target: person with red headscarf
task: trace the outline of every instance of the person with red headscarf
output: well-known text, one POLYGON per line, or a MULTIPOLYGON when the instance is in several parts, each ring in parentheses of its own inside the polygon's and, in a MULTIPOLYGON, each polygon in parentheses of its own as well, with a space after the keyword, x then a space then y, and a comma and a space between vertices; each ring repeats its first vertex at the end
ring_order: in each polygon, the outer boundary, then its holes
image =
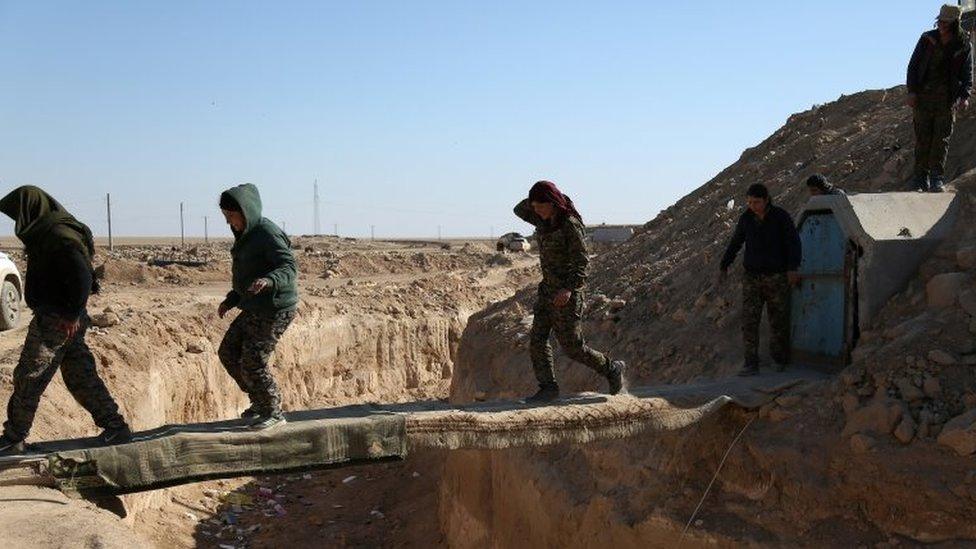
POLYGON ((530 341, 530 354, 539 389, 527 402, 549 402, 559 397, 559 389, 554 375, 552 350, 549 340, 553 331, 565 353, 572 359, 587 366, 608 379, 610 395, 619 393, 623 386, 624 362, 610 358, 586 345, 581 328, 588 261, 583 222, 571 199, 561 192, 551 181, 539 181, 532 186, 528 196, 515 207, 514 214, 536 227, 535 237, 539 250, 543 281, 539 284, 530 341))

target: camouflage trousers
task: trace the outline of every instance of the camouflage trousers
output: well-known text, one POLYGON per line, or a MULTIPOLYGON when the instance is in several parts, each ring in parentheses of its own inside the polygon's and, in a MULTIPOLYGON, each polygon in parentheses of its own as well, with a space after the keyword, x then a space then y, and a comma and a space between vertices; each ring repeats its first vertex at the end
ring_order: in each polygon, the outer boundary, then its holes
POLYGON ((530 335, 530 353, 535 375, 540 385, 555 384, 553 352, 550 343, 550 336, 555 333, 556 338, 565 354, 574 361, 582 363, 604 376, 608 373, 609 359, 603 354, 587 346, 582 334, 581 325, 584 306, 584 297, 581 291, 575 291, 567 305, 557 308, 552 302, 555 292, 540 289, 534 311, 534 317, 530 335))
POLYGON ((743 338, 745 364, 758 365, 759 361, 758 352, 760 328, 764 305, 767 310, 771 333, 770 342, 770 353, 774 361, 784 365, 789 363, 790 356, 790 288, 786 273, 770 274, 753 274, 745 273, 743 280, 742 333, 743 338))
POLYGON ((296 315, 296 311, 292 310, 269 314, 257 314, 245 311, 241 312, 229 327, 218 350, 219 359, 241 390, 248 394, 251 403, 255 411, 261 414, 276 414, 281 412, 281 393, 269 369, 269 360, 279 340, 296 315))
POLYGON ((13 392, 7 405, 7 419, 4 424, 4 435, 13 440, 25 440, 30 431, 42 394, 59 368, 66 387, 78 403, 91 414, 97 426, 103 429, 118 428, 127 424, 119 412, 118 406, 97 373, 95 360, 84 339, 91 320, 84 313, 79 331, 70 340, 57 326, 60 317, 48 314, 38 314, 30 323, 22 352, 13 373, 13 392))
POLYGON ((920 100, 918 105, 914 110, 914 131, 916 140, 914 174, 918 176, 932 175, 941 177, 944 173, 950 137, 953 131, 955 116, 953 109, 944 99, 930 100, 920 100))

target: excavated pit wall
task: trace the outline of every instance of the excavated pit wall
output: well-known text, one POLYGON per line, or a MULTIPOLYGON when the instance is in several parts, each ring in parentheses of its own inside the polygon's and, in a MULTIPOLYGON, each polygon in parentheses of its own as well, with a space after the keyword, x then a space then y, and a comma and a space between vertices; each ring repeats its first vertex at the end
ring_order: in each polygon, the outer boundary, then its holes
MULTIPOLYGON (((336 314, 332 305, 311 299, 301 305, 298 316, 279 343, 274 357, 274 372, 283 393, 286 411, 372 401, 381 402, 408 401, 446 394, 461 333, 471 309, 432 310, 413 318, 371 312, 336 314)), ((89 335, 88 340, 99 363, 99 370, 128 420, 136 431, 171 424, 235 418, 248 401, 221 365, 215 352, 232 317, 217 320, 213 300, 190 294, 185 298, 161 300, 152 308, 130 308, 121 297, 94 298, 91 311, 109 308, 119 312, 121 323, 89 335)), ((94 435, 89 417, 74 403, 58 375, 44 397, 32 437, 38 439, 94 435)), ((170 504, 169 490, 123 496, 130 525, 136 516, 170 504)))
MULTIPOLYGON (((350 315, 338 317, 321 308, 305 306, 276 348, 274 373, 283 393, 285 410, 297 410, 351 402, 404 400, 414 391, 446 386, 452 372, 458 339, 468 315, 464 312, 442 316, 432 315, 416 319, 393 319, 382 316, 350 315)), ((127 400, 126 415, 137 429, 169 423, 185 423, 235 417, 247 404, 246 398, 220 364, 214 351, 184 356, 182 361, 154 360, 147 367, 145 399, 127 400)), ((169 497, 165 490, 129 495, 124 498, 130 516, 168 504, 169 497)), ((179 337, 174 333, 170 344, 179 345, 179 337)))

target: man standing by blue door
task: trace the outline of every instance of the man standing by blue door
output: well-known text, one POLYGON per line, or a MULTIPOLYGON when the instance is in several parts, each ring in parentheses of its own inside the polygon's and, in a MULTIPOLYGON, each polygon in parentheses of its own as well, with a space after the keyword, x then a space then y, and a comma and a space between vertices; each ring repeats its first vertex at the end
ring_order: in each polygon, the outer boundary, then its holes
POLYGON ((759 374, 758 342, 763 308, 767 309, 771 331, 770 350, 777 371, 784 370, 790 359, 790 287, 799 283, 798 269, 801 261, 801 242, 791 216, 783 209, 773 205, 767 188, 761 184, 752 184, 746 192, 747 209, 739 218, 735 231, 721 261, 721 279, 724 280, 741 247, 745 244, 743 288, 742 327, 744 350, 744 366, 738 375, 749 376, 759 374))

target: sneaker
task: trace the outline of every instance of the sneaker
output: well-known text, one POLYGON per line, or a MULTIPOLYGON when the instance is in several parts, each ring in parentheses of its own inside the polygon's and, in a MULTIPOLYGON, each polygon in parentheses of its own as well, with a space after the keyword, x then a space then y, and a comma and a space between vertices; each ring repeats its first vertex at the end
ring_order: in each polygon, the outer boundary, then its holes
POLYGON ((929 192, 929 183, 927 175, 916 175, 909 181, 913 189, 919 192, 929 192))
POLYGON ((0 456, 11 456, 25 453, 27 449, 24 441, 16 441, 7 437, 5 434, 0 437, 0 456))
POLYGON ((938 193, 945 192, 945 185, 944 180, 942 176, 932 176, 930 179, 929 192, 938 193))
POLYGON ((248 407, 248 408, 241 412, 240 417, 243 419, 256 419, 261 415, 255 409, 253 405, 248 407))
POLYGON ((525 399, 525 403, 548 403, 556 400, 559 396, 559 389, 557 384, 540 384, 539 390, 533 395, 525 399))
POLYGON ((740 377, 745 377, 754 376, 759 374, 759 369, 758 365, 754 364, 750 364, 746 363, 743 367, 737 374, 740 377))
POLYGON ((263 430, 268 430, 288 423, 282 414, 278 413, 276 414, 262 415, 258 415, 255 419, 249 426, 250 429, 258 431, 263 430))
POLYGON ((611 395, 616 395, 622 391, 624 379, 623 377, 626 366, 625 362, 620 360, 615 360, 611 362, 609 371, 607 375, 608 385, 609 383, 608 393, 611 395))
POLYGON ((98 437, 98 441, 103 445, 110 446, 128 443, 132 440, 132 433, 130 429, 126 424, 120 427, 105 429, 98 437))

